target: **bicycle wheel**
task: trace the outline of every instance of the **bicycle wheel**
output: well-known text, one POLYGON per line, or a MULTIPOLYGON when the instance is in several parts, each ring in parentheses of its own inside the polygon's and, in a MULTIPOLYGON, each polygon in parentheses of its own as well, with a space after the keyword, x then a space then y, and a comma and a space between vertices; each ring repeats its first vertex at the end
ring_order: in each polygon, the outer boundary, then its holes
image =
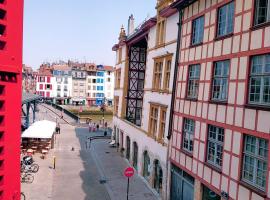
POLYGON ((26 198, 24 193, 22 191, 20 197, 21 200, 25 200, 26 198))
POLYGON ((31 174, 26 174, 24 178, 24 182, 27 183, 32 183, 34 179, 34 176, 31 174))
POLYGON ((23 164, 22 163, 20 171, 23 172, 25 171, 25 165, 23 164))
POLYGON ((32 164, 30 168, 30 171, 34 173, 38 172, 39 168, 39 165, 37 164, 32 164))

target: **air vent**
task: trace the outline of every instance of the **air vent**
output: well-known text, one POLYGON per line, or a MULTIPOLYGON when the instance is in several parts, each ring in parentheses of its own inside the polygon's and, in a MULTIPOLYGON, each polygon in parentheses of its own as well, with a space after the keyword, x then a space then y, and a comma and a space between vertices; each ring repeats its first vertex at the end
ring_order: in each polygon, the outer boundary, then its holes
POLYGON ((1 20, 5 19, 6 13, 6 11, 2 9, 0 9, 0 18, 1 20))
POLYGON ((2 100, 0 100, 0 111, 4 111, 4 101, 2 100))
POLYGON ((3 126, 4 126, 4 116, 0 116, 0 127, 3 126))
POLYGON ((0 41, 0 50, 4 50, 6 45, 6 42, 0 41))
POLYGON ((5 93, 5 87, 2 85, 0 85, 0 96, 3 96, 5 93))
POLYGON ((5 32, 6 26, 0 24, 0 36, 5 34, 5 32))

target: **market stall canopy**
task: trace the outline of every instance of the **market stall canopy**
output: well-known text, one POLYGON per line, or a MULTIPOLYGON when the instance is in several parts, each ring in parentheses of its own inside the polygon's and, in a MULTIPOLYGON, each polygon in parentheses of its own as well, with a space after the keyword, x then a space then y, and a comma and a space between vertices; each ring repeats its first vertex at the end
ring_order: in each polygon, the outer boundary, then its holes
POLYGON ((34 123, 27 129, 23 132, 22 137, 23 138, 36 138, 47 139, 51 139, 55 131, 56 125, 56 124, 57 123, 46 120, 41 120, 43 121, 38 121, 34 123))

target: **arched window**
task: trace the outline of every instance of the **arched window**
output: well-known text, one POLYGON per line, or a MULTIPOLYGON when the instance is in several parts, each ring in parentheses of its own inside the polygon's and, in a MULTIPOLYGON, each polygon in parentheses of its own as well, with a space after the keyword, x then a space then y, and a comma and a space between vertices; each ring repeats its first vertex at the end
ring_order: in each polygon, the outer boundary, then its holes
POLYGON ((133 166, 137 171, 138 157, 138 146, 136 142, 133 142, 133 166))
POLYGON ((150 175, 150 158, 147 151, 145 151, 143 155, 144 160, 143 165, 143 177, 148 178, 150 175))
POLYGON ((130 157, 130 139, 128 135, 126 138, 126 159, 128 159, 129 161, 130 157))
POLYGON ((154 163, 154 189, 160 194, 162 192, 162 188, 163 174, 161 166, 159 161, 157 160, 155 160, 154 163))

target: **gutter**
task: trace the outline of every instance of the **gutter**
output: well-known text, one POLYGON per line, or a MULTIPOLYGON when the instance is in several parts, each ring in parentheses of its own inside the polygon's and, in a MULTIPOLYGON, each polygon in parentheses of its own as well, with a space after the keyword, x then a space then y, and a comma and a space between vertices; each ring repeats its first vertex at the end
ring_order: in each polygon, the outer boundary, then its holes
POLYGON ((167 179, 166 188, 166 195, 165 199, 170 199, 170 197, 168 196, 170 193, 170 191, 168 191, 169 186, 171 181, 169 177, 168 177, 170 173, 169 164, 169 157, 170 145, 170 141, 172 134, 173 121, 174 105, 175 105, 174 102, 176 94, 176 87, 178 71, 178 66, 180 57, 179 50, 180 52, 181 42, 182 23, 183 13, 183 9, 179 7, 177 9, 179 13, 178 31, 177 42, 176 57, 175 62, 175 66, 174 73, 172 93, 171 102, 170 114, 169 121, 169 126, 167 139, 168 139, 167 157, 166 162, 166 175, 167 179))
POLYGON ((173 85, 172 92, 173 90, 171 101, 170 115, 169 122, 169 127, 167 139, 170 140, 172 135, 173 118, 174 108, 174 102, 176 94, 176 87, 178 71, 178 67, 180 56, 179 52, 180 50, 181 44, 181 40, 182 24, 183 10, 180 8, 178 9, 179 13, 178 31, 177 43, 176 56, 175 63, 174 76, 173 81, 173 85))

